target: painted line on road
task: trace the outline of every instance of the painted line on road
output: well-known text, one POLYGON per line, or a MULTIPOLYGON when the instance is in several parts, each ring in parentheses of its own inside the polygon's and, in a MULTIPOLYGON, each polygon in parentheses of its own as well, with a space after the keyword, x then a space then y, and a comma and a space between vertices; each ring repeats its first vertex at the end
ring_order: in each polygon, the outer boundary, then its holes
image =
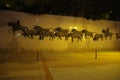
POLYGON ((53 78, 50 71, 49 70, 49 69, 46 62, 44 57, 42 53, 39 53, 42 61, 43 63, 44 68, 45 72, 45 73, 47 80, 53 80, 53 78))

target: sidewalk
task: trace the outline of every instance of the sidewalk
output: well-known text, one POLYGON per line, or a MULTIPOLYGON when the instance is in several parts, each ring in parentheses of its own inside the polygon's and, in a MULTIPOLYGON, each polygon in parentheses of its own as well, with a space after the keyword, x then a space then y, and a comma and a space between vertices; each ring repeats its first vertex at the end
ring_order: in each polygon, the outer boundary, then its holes
POLYGON ((38 57, 33 56, 34 54, 35 53, 30 53, 28 54, 24 53, 19 54, 19 53, 12 55, 7 61, 5 57, 5 60, 7 62, 1 63, 0 64, 0 80, 120 80, 120 52, 98 52, 98 57, 96 60, 94 54, 89 52, 85 53, 68 53, 64 52, 66 53, 40 53, 38 57))
MULTIPOLYGON (((49 68, 49 70, 52 76, 53 80, 120 80, 120 64, 109 64, 109 65, 93 66, 88 66, 74 67, 70 67, 54 68, 49 68)), ((0 68, 0 80, 49 80, 46 76, 46 74, 41 63, 34 63, 23 65, 16 63, 8 63, 10 64, 5 64, 5 66, 8 65, 8 68, 1 68, 1 65, 0 68), (14 68, 11 67, 15 66, 14 67, 14 68), (16 70, 15 68, 16 65, 16 70)))
POLYGON ((44 67, 41 62, 37 62, 39 63, 32 63, 26 64, 12 63, 0 64, 0 80, 46 80, 45 71, 44 72, 44 67))
POLYGON ((95 66, 81 67, 74 67, 60 68, 54 68, 50 69, 51 72, 54 80, 120 80, 120 64, 108 64, 110 65, 95 66))

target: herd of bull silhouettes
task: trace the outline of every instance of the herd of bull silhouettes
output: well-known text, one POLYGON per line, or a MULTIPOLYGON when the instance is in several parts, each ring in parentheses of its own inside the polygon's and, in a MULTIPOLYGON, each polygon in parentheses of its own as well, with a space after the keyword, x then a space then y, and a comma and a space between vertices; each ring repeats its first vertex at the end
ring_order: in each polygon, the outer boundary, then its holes
MULTIPOLYGON (((85 29, 80 31, 79 31, 76 29, 72 29, 71 31, 68 29, 62 29, 61 27, 57 27, 54 29, 45 28, 38 26, 34 26, 33 29, 29 29, 28 27, 24 26, 23 27, 20 23, 20 20, 16 20, 18 21, 8 22, 7 25, 11 27, 13 34, 14 36, 16 31, 21 31, 22 33, 20 34, 24 37, 28 37, 32 39, 33 39, 34 36, 39 36, 40 41, 41 40, 44 40, 45 37, 49 37, 49 40, 53 41, 56 37, 61 40, 62 40, 64 36, 65 40, 66 40, 70 39, 68 38, 71 37, 71 41, 73 42, 75 38, 78 39, 78 42, 80 39, 81 43, 84 36, 86 39, 91 38, 95 41, 101 40, 106 39, 104 40, 108 39, 112 39, 112 37, 114 33, 110 32, 109 29, 110 28, 104 29, 103 28, 102 33, 92 32, 89 31, 85 29)), ((120 34, 118 33, 116 33, 116 39, 120 39, 120 34)))

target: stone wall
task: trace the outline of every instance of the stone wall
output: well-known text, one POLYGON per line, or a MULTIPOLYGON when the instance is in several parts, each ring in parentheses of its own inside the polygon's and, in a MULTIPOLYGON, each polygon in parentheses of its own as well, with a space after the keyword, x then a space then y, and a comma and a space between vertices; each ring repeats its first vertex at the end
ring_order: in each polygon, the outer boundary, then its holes
POLYGON ((76 51, 93 50, 120 50, 120 40, 116 40, 116 36, 115 33, 120 33, 120 22, 118 21, 114 21, 100 20, 96 20, 94 21, 90 19, 88 20, 84 18, 76 17, 65 16, 51 15, 48 14, 38 15, 27 14, 18 12, 8 11, 0 11, 0 47, 3 48, 14 48, 14 47, 19 49, 24 48, 24 49, 41 50, 55 50, 62 51, 67 50, 76 51), (41 41, 42 40, 38 40, 38 36, 34 37, 34 39, 24 38, 21 36, 15 35, 17 36, 13 36, 11 32, 10 34, 8 31, 10 29, 5 23, 9 21, 13 21, 16 18, 20 18, 21 22, 21 24, 30 28, 31 29, 35 26, 33 25, 38 25, 44 28, 53 28, 60 27, 65 29, 76 28, 79 30, 87 29, 89 31, 93 32, 102 33, 102 29, 104 29, 109 28, 110 32, 114 33, 112 40, 106 40, 100 41, 102 40, 97 41, 93 41, 90 37, 90 39, 85 39, 84 37, 82 42, 77 42, 76 38, 72 43, 70 37, 68 41, 62 40, 58 40, 56 39, 52 41, 49 41, 49 38, 45 38, 45 40, 41 41))

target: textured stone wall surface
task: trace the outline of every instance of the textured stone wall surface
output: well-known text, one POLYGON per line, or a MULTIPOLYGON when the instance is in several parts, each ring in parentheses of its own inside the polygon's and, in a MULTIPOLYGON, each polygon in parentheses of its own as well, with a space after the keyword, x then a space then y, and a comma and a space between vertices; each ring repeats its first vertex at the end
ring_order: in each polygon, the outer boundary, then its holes
POLYGON ((52 50, 65 51, 63 50, 76 51, 93 50, 120 50, 120 40, 116 40, 116 33, 120 33, 120 22, 118 21, 99 20, 93 20, 89 19, 89 20, 84 18, 67 16, 62 16, 45 14, 41 15, 35 15, 23 13, 10 11, 0 11, 0 48, 9 48, 20 49, 45 50, 52 50), (21 22, 21 25, 27 26, 30 30, 31 29, 36 25, 40 26, 44 28, 49 28, 53 29, 57 27, 60 27, 64 29, 68 29, 75 28, 79 30, 81 30, 85 29, 89 31, 98 33, 102 33, 102 29, 110 28, 109 29, 109 31, 113 33, 113 36, 111 40, 107 39, 108 40, 103 39, 103 41, 99 40, 100 41, 94 41, 90 38, 86 39, 84 37, 82 42, 80 41, 78 42, 76 38, 73 43, 72 41, 71 43, 71 39, 70 37, 68 41, 63 40, 65 39, 64 38, 61 40, 56 39, 52 41, 49 41, 49 38, 45 38, 44 40, 39 40, 37 35, 33 38, 35 39, 25 38, 22 36, 17 35, 13 36, 12 32, 8 32, 10 31, 10 27, 5 24, 9 21, 14 21, 15 18, 19 18, 21 22))

